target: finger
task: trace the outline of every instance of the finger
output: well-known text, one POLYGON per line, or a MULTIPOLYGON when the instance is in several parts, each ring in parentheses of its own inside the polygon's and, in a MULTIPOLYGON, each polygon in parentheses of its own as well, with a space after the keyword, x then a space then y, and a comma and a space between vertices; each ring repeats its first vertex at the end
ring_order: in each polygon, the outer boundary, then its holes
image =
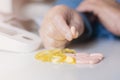
POLYGON ((42 41, 43 41, 44 46, 47 50, 48 49, 61 48, 61 49, 65 48, 67 41, 59 41, 52 38, 46 35, 45 35, 42 41), (57 44, 57 45, 56 46, 56 44, 57 44))
POLYGON ((54 20, 53 25, 55 24, 55 27, 60 31, 62 35, 64 35, 67 40, 70 41, 73 39, 72 34, 70 28, 67 24, 65 20, 65 19, 60 16, 55 16, 54 20))
POLYGON ((74 39, 78 38, 78 32, 74 26, 72 26, 71 29, 72 34, 74 39))
POLYGON ((51 44, 54 42, 54 39, 49 37, 50 36, 46 36, 48 35, 44 33, 43 30, 40 29, 40 36, 43 44, 46 49, 50 49, 55 47, 51 44))
POLYGON ((72 35, 74 39, 76 35, 76 32, 75 34, 76 30, 74 26, 72 26, 71 29, 72 35))
POLYGON ((97 4, 95 2, 91 1, 86 1, 82 3, 81 2, 80 6, 77 7, 77 11, 84 12, 95 12, 93 13, 97 14, 99 9, 97 4))
POLYGON ((46 30, 45 26, 43 27, 41 27, 39 32, 40 34, 41 39, 43 44, 46 49, 60 48, 63 48, 67 45, 68 41, 66 40, 57 40, 50 36, 49 36, 50 33, 47 31, 46 30), (56 46, 56 44, 57 44, 57 45, 56 46), (49 33, 49 34, 48 34, 48 33, 49 33))
POLYGON ((83 33, 84 29, 84 24, 82 19, 78 13, 76 12, 74 12, 71 18, 69 26, 70 24, 71 28, 71 31, 73 35, 73 38, 76 39, 77 38, 83 33))
POLYGON ((45 28, 43 29, 44 33, 45 34, 50 37, 56 40, 66 40, 66 39, 60 32, 60 30, 59 30, 54 26, 50 20, 52 19, 47 19, 49 20, 44 20, 46 21, 42 24, 42 28, 45 28))

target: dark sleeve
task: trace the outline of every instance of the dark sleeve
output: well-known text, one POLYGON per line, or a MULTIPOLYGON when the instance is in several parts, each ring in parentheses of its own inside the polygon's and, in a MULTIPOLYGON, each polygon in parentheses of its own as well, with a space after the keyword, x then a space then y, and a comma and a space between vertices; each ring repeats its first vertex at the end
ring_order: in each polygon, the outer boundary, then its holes
POLYGON ((86 14, 82 13, 79 13, 82 18, 82 21, 83 19, 85 29, 83 34, 80 36, 80 40, 82 41, 87 40, 91 38, 93 32, 91 23, 86 14))

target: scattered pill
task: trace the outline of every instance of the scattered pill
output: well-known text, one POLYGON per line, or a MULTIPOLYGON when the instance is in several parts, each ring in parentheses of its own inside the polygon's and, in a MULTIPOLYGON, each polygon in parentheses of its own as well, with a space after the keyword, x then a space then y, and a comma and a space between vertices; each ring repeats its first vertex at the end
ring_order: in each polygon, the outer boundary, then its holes
POLYGON ((97 59, 99 58, 94 57, 90 57, 89 60, 89 64, 96 64, 100 62, 102 60, 97 59))
POLYGON ((100 53, 94 53, 90 54, 91 57, 95 57, 101 60, 105 57, 100 53))
POLYGON ((100 62, 104 57, 101 53, 90 53, 92 54, 86 53, 76 53, 76 51, 72 49, 54 49, 52 50, 46 50, 42 51, 37 54, 36 54, 35 58, 38 60, 42 61, 43 62, 48 62, 57 63, 61 63, 76 64, 96 64, 100 62))
POLYGON ((65 60, 66 63, 72 64, 76 64, 76 59, 72 57, 68 56, 67 56, 65 60))

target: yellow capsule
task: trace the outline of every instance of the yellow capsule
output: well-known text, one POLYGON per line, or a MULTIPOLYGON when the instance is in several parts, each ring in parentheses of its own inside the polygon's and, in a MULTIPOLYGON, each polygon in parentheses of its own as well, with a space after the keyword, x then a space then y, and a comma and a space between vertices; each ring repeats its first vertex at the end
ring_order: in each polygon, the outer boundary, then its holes
POLYGON ((35 56, 36 59, 39 60, 46 62, 50 61, 50 56, 46 54, 42 54, 38 56, 35 56))
POLYGON ((65 59, 66 56, 63 57, 59 56, 53 56, 51 62, 56 63, 63 63, 65 59))
POLYGON ((66 48, 67 49, 63 49, 63 52, 66 53, 74 53, 72 54, 76 53, 75 50, 66 48))
POLYGON ((76 64, 76 59, 72 57, 68 56, 67 56, 65 60, 66 63, 72 64, 76 64))
POLYGON ((66 56, 65 52, 66 53, 75 53, 75 51, 70 49, 53 49, 51 50, 45 50, 40 52, 36 54, 35 58, 38 60, 45 62, 49 62, 58 63, 64 63, 65 62, 71 64, 75 64, 76 62, 74 58, 66 56))

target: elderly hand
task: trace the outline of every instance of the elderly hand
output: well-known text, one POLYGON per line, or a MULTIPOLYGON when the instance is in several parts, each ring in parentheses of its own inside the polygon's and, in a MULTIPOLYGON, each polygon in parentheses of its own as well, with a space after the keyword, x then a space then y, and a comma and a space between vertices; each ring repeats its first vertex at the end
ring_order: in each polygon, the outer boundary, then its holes
POLYGON ((40 35, 45 48, 63 48, 72 40, 79 37, 83 32, 84 30, 84 25, 82 20, 78 13, 70 8, 67 7, 63 5, 58 5, 60 6, 56 6, 49 11, 45 17, 42 23, 42 25, 40 29, 40 35))
POLYGON ((99 19, 106 28, 108 30, 114 34, 118 36, 120 36, 120 4, 119 4, 114 0, 98 0, 100 1, 96 0, 85 0, 84 2, 83 0, 83 4, 82 2, 77 9, 78 11, 83 12, 92 12, 97 16, 98 16, 99 19))

